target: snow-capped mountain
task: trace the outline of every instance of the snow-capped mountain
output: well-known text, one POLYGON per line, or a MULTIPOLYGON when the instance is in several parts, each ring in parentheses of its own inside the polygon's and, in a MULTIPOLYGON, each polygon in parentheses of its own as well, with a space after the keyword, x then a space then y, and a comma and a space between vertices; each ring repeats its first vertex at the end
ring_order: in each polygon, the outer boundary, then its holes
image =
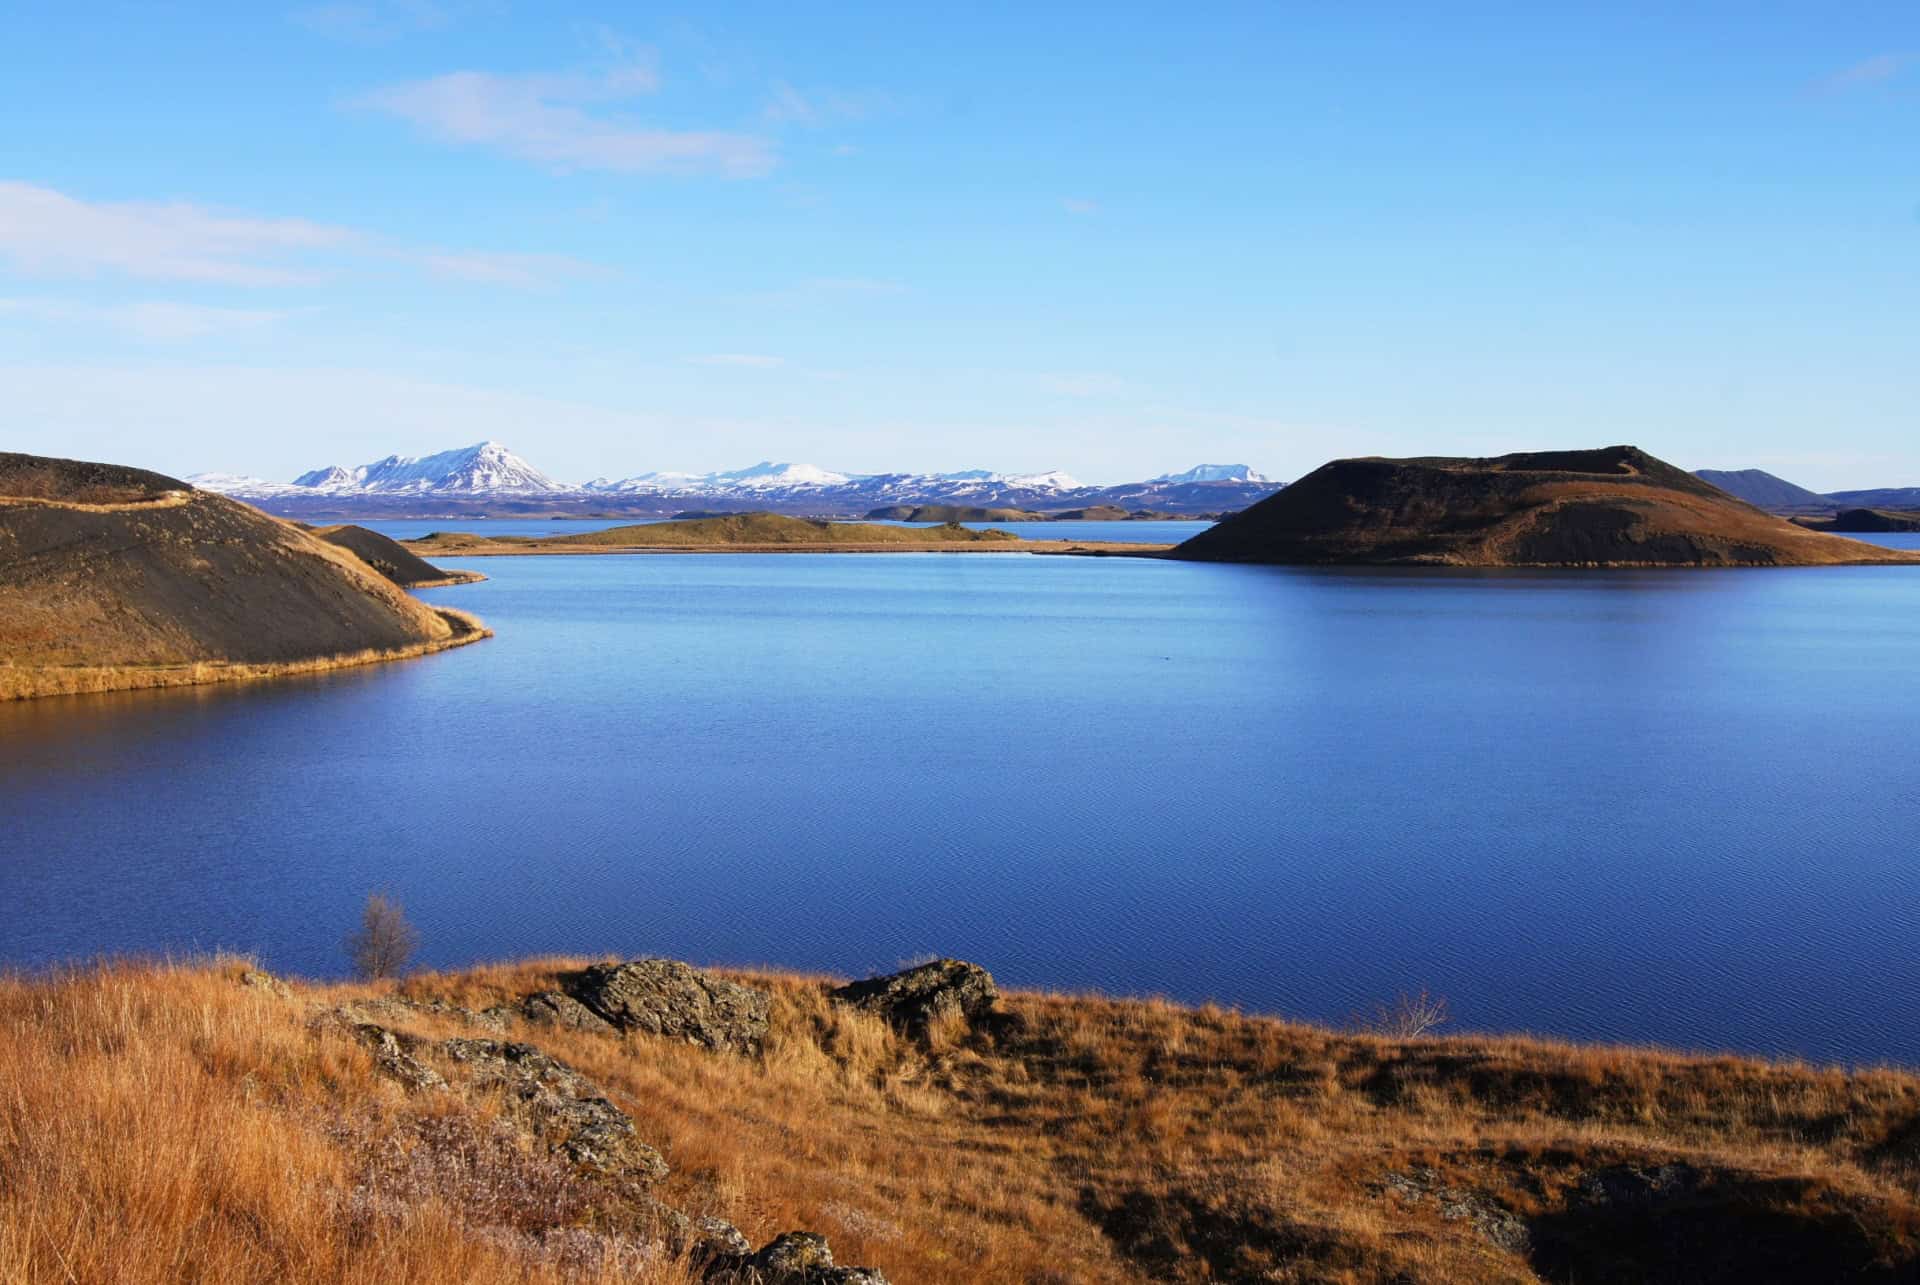
POLYGON ((578 489, 555 481, 499 443, 490 441, 422 457, 390 456, 382 460, 350 469, 335 465, 301 474, 293 485, 330 493, 379 493, 412 492, 440 494, 488 494, 567 493, 578 489))
POLYGON ((1087 486, 1061 471, 1021 474, 979 469, 942 473, 844 473, 799 463, 764 461, 746 468, 708 473, 650 472, 619 479, 599 478, 578 486, 559 483, 498 443, 485 443, 417 458, 396 456, 354 468, 335 465, 306 472, 289 484, 217 472, 189 478, 198 487, 250 500, 289 516, 352 512, 381 513, 587 512, 667 514, 689 507, 757 508, 814 514, 862 514, 878 506, 945 503, 1051 509, 1110 504, 1184 512, 1211 512, 1245 506, 1279 488, 1244 466, 1207 465, 1143 482, 1111 487, 1087 486))
POLYGON ((1163 474, 1151 480, 1160 483, 1202 483, 1225 482, 1261 484, 1268 484, 1273 481, 1244 464, 1228 465, 1202 464, 1180 473, 1163 474))

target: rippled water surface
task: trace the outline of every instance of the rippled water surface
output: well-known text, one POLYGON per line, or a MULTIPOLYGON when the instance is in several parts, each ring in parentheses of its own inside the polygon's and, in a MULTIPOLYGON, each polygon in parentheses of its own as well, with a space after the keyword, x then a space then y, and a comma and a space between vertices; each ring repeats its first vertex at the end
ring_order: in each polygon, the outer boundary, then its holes
POLYGON ((496 639, 420 661, 265 685, 0 705, 0 960, 26 965, 101 952, 237 947, 289 971, 336 972, 340 938, 369 888, 402 897, 436 966, 531 952, 627 952, 857 972, 932 950, 975 958, 1013 985, 1156 992, 1332 1021, 1420 985, 1447 996, 1460 1026, 1920 1064, 1920 761, 1920 568, 1638 573, 1352 573, 1111 559, 805 554, 475 560, 491 581, 425 595, 482 614, 496 639))

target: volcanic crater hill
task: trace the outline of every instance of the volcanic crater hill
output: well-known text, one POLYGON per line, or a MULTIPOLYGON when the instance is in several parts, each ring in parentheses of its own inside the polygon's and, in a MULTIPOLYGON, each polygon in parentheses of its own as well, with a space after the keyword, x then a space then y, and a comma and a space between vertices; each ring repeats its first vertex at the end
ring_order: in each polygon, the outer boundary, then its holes
POLYGON ((343 548, 244 505, 160 474, 112 465, 0 453, 0 699, 196 683, 304 672, 424 654, 488 636, 483 626, 464 613, 428 607, 343 548))
POLYGON ((1643 566, 1797 566, 1920 562, 1920 555, 1810 531, 1764 512, 1633 446, 1618 446, 1591 450, 1523 453, 1493 458, 1343 459, 1323 466, 1277 494, 1191 538, 1167 556, 1183 559, 1266 563, 1496 567, 1643 566))
POLYGON ((310 528, 315 535, 329 543, 347 550, 401 587, 413 589, 472 583, 486 578, 478 573, 467 571, 447 571, 419 557, 399 542, 383 534, 355 524, 340 525, 310 528))

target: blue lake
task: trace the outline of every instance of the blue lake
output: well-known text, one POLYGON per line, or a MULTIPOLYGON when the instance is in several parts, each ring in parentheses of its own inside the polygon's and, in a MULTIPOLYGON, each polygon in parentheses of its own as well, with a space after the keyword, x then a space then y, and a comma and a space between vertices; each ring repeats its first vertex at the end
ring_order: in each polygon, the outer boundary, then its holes
POLYGON ((486 617, 496 639, 419 661, 270 684, 0 704, 0 961, 29 965, 105 952, 240 948, 290 972, 339 972, 339 940, 371 888, 403 899, 436 966, 535 952, 636 953, 858 973, 930 951, 977 959, 1010 985, 1165 994, 1332 1022, 1421 985, 1447 997, 1460 1027, 1920 1065, 1920 763, 1920 568, 1645 572, 1342 572, 1115 559, 799 554, 472 560, 491 580, 423 595, 486 617))

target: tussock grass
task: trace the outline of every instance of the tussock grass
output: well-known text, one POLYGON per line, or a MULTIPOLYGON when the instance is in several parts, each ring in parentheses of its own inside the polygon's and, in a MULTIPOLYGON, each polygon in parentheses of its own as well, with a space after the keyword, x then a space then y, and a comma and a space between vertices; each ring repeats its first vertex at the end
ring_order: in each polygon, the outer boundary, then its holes
MULTIPOLYGON (((1003 996, 1000 1018, 980 1030, 949 1022, 918 1042, 828 1000, 829 978, 733 972, 774 995, 765 1055, 754 1061, 663 1041, 521 1024, 513 1031, 597 1082, 673 1167, 659 1196, 689 1214, 726 1217, 758 1243, 796 1227, 828 1234, 839 1261, 876 1264, 897 1282, 1200 1280, 1532 1280, 1533 1264, 1388 1176, 1473 1191, 1521 1219, 1554 1216, 1596 1165, 1688 1163, 1726 1182, 1760 1180, 1753 1208, 1785 1220, 1843 1215, 1896 1257, 1920 1240, 1920 1077, 1893 1069, 1862 1072, 1518 1039, 1386 1039, 1156 1001, 1039 994, 1003 996)), ((500 1133, 498 1104, 449 1094, 408 1095, 378 1075, 360 1046, 311 1014, 350 999, 393 994, 481 1009, 554 987, 582 961, 547 958, 415 976, 396 986, 295 984, 289 997, 237 984, 241 960, 178 966, 108 964, 0 987, 0 1280, 466 1280, 685 1279, 612 1204, 500 1133)), ((403 1024, 424 1037, 472 1034, 457 1016, 415 1011, 403 1024)))

